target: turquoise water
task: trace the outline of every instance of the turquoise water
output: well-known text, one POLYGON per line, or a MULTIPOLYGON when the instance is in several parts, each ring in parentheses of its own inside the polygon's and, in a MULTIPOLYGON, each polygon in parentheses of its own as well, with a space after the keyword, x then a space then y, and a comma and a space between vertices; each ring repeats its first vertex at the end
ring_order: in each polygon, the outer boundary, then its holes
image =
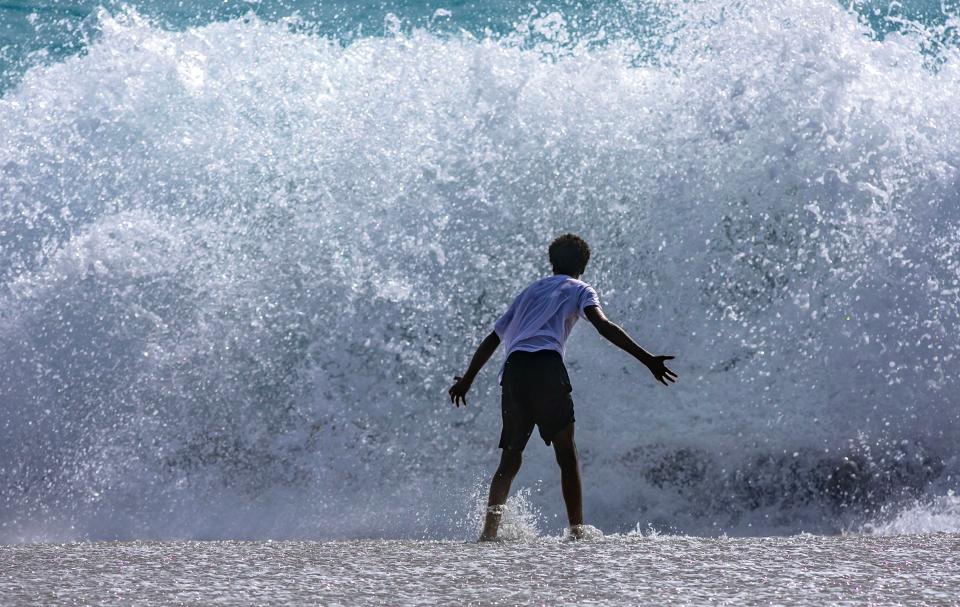
MULTIPOLYGON (((14 84, 29 66, 56 60, 82 51, 87 43, 98 35, 97 11, 120 12, 131 9, 162 27, 176 29, 252 15, 271 22, 297 15, 303 28, 322 35, 334 36, 346 42, 358 37, 384 35, 384 17, 395 14, 404 29, 425 28, 435 32, 451 34, 464 30, 479 36, 488 34, 503 35, 511 32, 532 13, 558 13, 566 19, 578 37, 587 38, 602 31, 606 35, 654 39, 664 13, 664 4, 655 0, 590 2, 494 0, 473 2, 434 0, 377 0, 334 2, 313 2, 306 0, 205 0, 190 1, 136 0, 127 2, 87 0, 57 0, 53 1, 17 1, 0 3, 0 92, 14 84)), ((859 14, 879 34, 911 28, 914 23, 941 29, 960 4, 957 0, 896 2, 877 0, 859 0, 843 4, 859 14)), ((956 37, 955 26, 942 31, 943 41, 956 37)))
POLYGON ((97 36, 97 11, 120 12, 131 9, 164 28, 179 29, 252 15, 267 21, 275 21, 297 15, 301 29, 347 41, 368 36, 382 36, 385 32, 385 17, 395 14, 404 29, 425 28, 435 32, 454 33, 465 30, 477 35, 507 33, 534 10, 546 12, 560 11, 578 20, 577 26, 584 32, 597 30, 601 24, 642 27, 650 9, 639 3, 599 2, 588 3, 552 2, 527 3, 510 0, 494 0, 477 2, 404 0, 379 1, 313 2, 302 0, 242 1, 231 0, 110 2, 66 0, 50 2, 7 2, 0 5, 0 90, 16 82, 27 66, 59 59, 82 51, 86 43, 97 36))

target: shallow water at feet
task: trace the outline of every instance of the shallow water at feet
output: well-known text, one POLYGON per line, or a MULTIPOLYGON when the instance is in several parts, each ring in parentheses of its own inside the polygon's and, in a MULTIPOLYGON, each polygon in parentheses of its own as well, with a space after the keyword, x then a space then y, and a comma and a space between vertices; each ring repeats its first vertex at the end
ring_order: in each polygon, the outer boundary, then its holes
POLYGON ((676 537, 612 536, 577 543, 542 537, 534 541, 481 544, 446 541, 248 542, 96 543, 9 545, 0 547, 0 590, 6 604, 229 604, 233 603, 288 604, 292 603, 422 605, 449 604, 684 604, 952 604, 960 597, 960 534, 941 534, 921 536, 805 536, 737 539, 676 537))

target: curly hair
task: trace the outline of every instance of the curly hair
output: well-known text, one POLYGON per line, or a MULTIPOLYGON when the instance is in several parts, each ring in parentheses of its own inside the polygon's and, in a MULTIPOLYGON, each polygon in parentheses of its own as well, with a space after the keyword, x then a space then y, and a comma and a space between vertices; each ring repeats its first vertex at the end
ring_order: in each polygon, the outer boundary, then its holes
POLYGON ((548 251, 551 264, 555 273, 576 276, 583 274, 590 257, 590 247, 581 237, 568 233, 560 236, 553 240, 548 251))

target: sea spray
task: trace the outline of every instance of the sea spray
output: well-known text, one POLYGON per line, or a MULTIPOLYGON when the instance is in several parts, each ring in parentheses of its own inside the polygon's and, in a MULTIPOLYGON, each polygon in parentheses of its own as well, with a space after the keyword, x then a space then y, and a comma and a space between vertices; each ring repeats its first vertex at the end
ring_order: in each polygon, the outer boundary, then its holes
MULTIPOLYGON (((78 55, 29 70, 0 100, 0 440, 14 447, 0 452, 0 539, 451 536, 477 469, 495 467, 499 411, 493 371, 480 375, 465 410, 446 409, 445 390, 491 323, 523 285, 547 272, 545 245, 563 230, 581 233, 596 251, 585 279, 597 286, 607 312, 653 350, 676 354, 681 383, 664 391, 635 363, 581 326, 568 347, 589 522, 611 532, 648 524, 665 531, 754 533, 843 530, 889 504, 955 485, 958 298, 960 128, 957 48, 945 43, 932 51, 921 26, 879 37, 854 14, 831 2, 780 0, 758 6, 705 1, 671 16, 661 44, 614 36, 580 45, 574 27, 554 18, 510 36, 443 35, 417 29, 343 41, 250 17, 170 32, 133 12, 100 14, 98 36, 78 55)), ((532 440, 518 484, 543 479, 544 491, 529 498, 552 521, 563 514, 553 455, 532 440)))
POLYGON ((914 501, 906 506, 899 504, 894 507, 886 508, 877 515, 874 520, 864 525, 862 531, 869 534, 886 536, 895 535, 913 535, 939 533, 960 533, 960 499, 951 491, 946 495, 914 501))

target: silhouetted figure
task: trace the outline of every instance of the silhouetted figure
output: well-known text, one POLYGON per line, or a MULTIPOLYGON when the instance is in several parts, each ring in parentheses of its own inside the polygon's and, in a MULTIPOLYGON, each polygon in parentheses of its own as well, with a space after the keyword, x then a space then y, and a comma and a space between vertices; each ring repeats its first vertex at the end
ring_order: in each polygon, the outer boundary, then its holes
POLYGON ((583 274, 590 256, 589 246, 584 240, 572 234, 566 234, 554 239, 549 248, 549 258, 555 275, 538 280, 527 287, 496 322, 493 330, 479 345, 466 371, 449 390, 450 401, 457 406, 463 403, 475 377, 503 340, 506 348, 506 360, 500 372, 503 426, 499 446, 502 450, 501 461, 491 483, 485 522, 480 541, 495 539, 511 484, 522 464, 522 452, 536 424, 540 435, 548 446, 552 442, 561 472, 561 483, 572 537, 579 538, 583 535, 582 499, 578 455, 574 439, 574 411, 569 378, 563 362, 564 344, 579 316, 587 318, 602 336, 646 365, 656 379, 665 385, 679 377, 665 366, 665 361, 675 357, 652 355, 635 343, 625 331, 605 317, 594 289, 578 278, 583 274))

